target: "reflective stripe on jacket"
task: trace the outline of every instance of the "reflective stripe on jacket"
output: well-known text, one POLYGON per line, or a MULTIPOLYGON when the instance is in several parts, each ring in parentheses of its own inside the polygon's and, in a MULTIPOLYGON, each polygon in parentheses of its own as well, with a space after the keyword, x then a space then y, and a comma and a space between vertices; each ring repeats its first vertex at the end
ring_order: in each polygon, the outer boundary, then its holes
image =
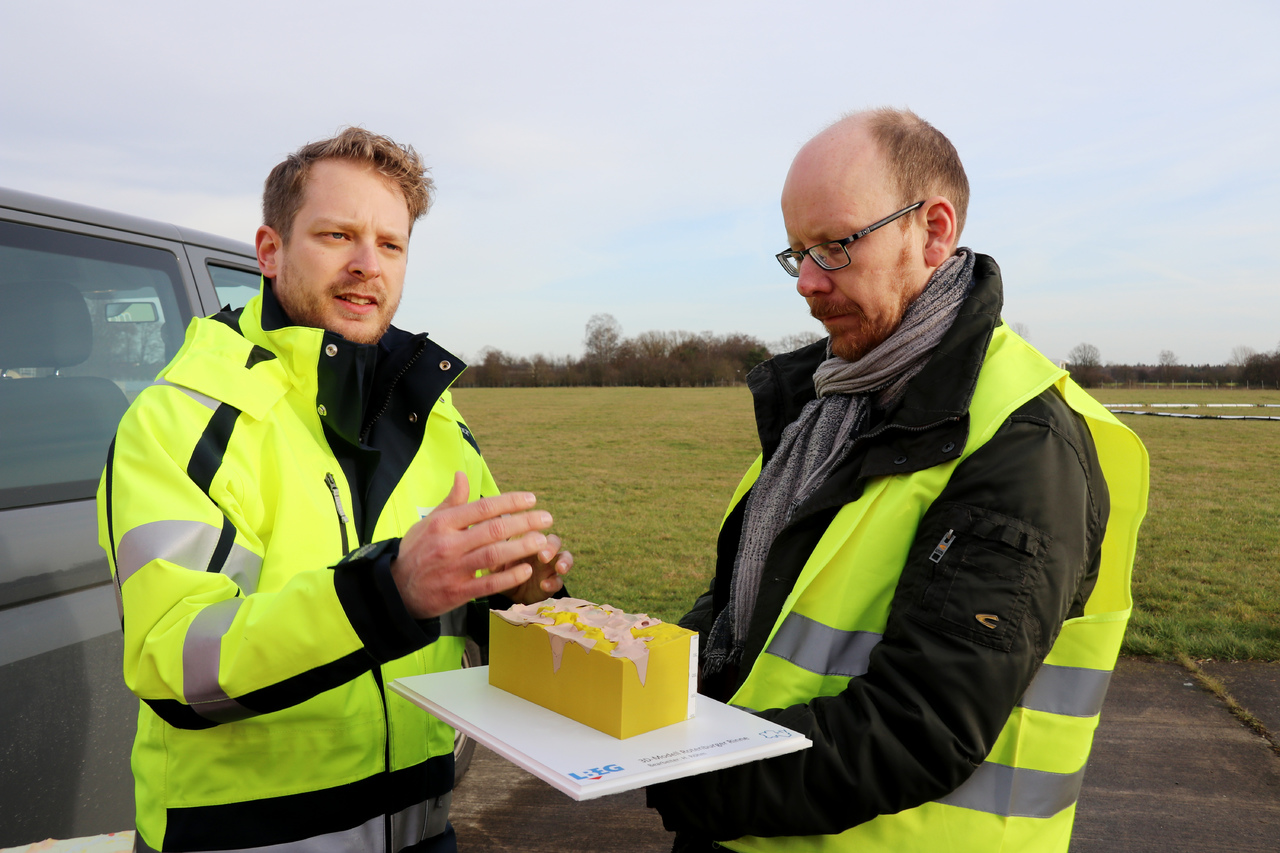
POLYGON ((339 562, 362 544, 393 543, 446 496, 457 470, 468 474, 472 499, 498 491, 447 389, 464 365, 423 336, 391 330, 411 350, 379 428, 400 432, 408 453, 384 452, 367 494, 354 496, 332 444, 343 440, 359 448, 372 376, 372 348, 318 329, 263 322, 264 312, 278 311, 266 286, 241 312, 192 321, 181 349, 153 386, 143 391, 120 424, 99 491, 100 539, 113 569, 124 630, 124 680, 141 700, 133 757, 140 850, 216 850, 294 842, 296 850, 329 849, 333 838, 367 837, 394 850, 443 830, 452 778, 453 730, 385 690, 395 677, 458 668, 463 651, 465 610, 418 622, 405 611, 383 560, 376 572, 368 561, 339 562), (358 498, 367 519, 362 532, 353 509, 358 498))
MULTIPOLYGON (((1071 408, 1086 419, 1110 493, 1111 504, 1097 580, 1081 616, 1066 621, 1040 669, 984 761, 960 787, 935 802, 874 818, 837 835, 739 839, 721 843, 733 850, 983 851, 1066 851, 1075 804, 1110 672, 1114 665, 1131 605, 1129 586, 1138 526, 1147 506, 1147 461, 1145 449, 1131 432, 1004 325, 994 330, 969 409, 970 431, 961 456, 907 475, 872 478, 858 499, 840 509, 806 562, 764 646, 731 703, 754 709, 782 708, 841 693, 852 678, 866 673, 872 652, 882 637, 901 574, 922 518, 946 485, 954 469, 991 438, 1014 410, 1053 385, 1071 408)), ((1011 519, 1008 524, 985 522, 959 535, 944 529, 929 559, 936 564, 934 579, 920 595, 938 597, 945 615, 948 578, 965 567, 966 549, 1014 548, 1032 558, 1043 543, 1011 519)), ((998 643, 1004 613, 956 613, 949 614, 998 643)), ((759 471, 759 460, 736 491, 734 503, 746 494, 759 471)))

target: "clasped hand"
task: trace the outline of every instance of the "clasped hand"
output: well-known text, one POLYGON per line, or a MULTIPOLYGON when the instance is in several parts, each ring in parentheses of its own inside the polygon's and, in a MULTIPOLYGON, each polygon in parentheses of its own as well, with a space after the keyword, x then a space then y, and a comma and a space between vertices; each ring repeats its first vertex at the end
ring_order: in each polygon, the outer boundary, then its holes
POLYGON ((456 472, 453 487, 443 503, 406 532, 390 570, 409 613, 416 619, 438 616, 474 599, 500 592, 521 603, 533 603, 548 597, 564 586, 561 577, 570 571, 574 557, 561 549, 559 536, 543 533, 553 522, 549 512, 534 509, 536 498, 529 492, 509 492, 468 503, 469 487, 465 473, 456 472))

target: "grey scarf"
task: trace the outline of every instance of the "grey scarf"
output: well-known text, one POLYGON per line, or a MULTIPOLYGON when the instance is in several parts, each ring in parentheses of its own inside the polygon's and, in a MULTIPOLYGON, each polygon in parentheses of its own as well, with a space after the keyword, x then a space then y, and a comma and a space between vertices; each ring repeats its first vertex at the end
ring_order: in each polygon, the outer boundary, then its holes
POLYGON ((937 269, 919 297, 910 305, 897 329, 886 340, 854 363, 832 356, 829 341, 826 360, 816 369, 813 379, 818 398, 806 404, 799 417, 783 430, 779 447, 762 470, 748 498, 738 550, 735 560, 728 603, 715 621, 705 646, 704 674, 712 674, 740 660, 766 559, 774 540, 798 507, 813 495, 847 454, 863 427, 873 404, 884 410, 903 396, 908 382, 926 366, 936 346, 953 323, 972 285, 975 258, 972 251, 963 247, 937 269))

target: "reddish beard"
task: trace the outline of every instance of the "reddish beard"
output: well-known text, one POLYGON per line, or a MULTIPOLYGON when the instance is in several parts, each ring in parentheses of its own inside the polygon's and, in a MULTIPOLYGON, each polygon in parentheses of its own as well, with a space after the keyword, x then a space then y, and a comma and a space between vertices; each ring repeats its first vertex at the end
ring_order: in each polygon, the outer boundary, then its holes
POLYGON ((855 362, 888 338, 897 327, 903 314, 899 311, 896 317, 883 317, 879 323, 873 323, 856 303, 841 296, 821 301, 815 298, 810 301, 810 314, 821 322, 833 317, 842 317, 841 327, 837 329, 826 328, 831 337, 831 348, 834 355, 847 361, 855 362))
POLYGON ((857 361, 882 343, 897 330, 908 307, 923 289, 917 290, 909 286, 909 270, 910 248, 904 245, 896 265, 893 282, 899 297, 898 302, 890 312, 874 321, 868 318, 861 306, 838 291, 834 291, 824 298, 808 297, 811 316, 823 323, 831 338, 831 348, 833 355, 850 362, 857 361), (841 328, 833 329, 826 326, 826 320, 834 317, 842 317, 841 328))
POLYGON ((320 292, 303 287, 294 288, 288 282, 297 280, 290 276, 292 269, 287 263, 275 289, 277 299, 294 324, 324 329, 339 334, 356 343, 376 344, 386 332, 398 308, 398 300, 391 302, 385 289, 379 286, 373 287, 347 280, 330 283, 320 292), (353 323, 340 324, 341 318, 334 306, 333 299, 341 293, 359 293, 377 300, 377 311, 365 320, 353 323))

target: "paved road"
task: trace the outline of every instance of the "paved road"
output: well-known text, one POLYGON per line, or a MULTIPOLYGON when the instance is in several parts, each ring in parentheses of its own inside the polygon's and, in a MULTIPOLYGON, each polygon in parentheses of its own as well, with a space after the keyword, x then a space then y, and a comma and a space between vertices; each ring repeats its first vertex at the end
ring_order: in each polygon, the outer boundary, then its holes
MULTIPOLYGON (((1079 802, 1071 853, 1171 853, 1175 851, 1231 851, 1235 853, 1277 853, 1280 849, 1280 758, 1265 739, 1239 723, 1216 697, 1199 687, 1185 669, 1177 665, 1122 659, 1111 684, 1079 802)), ((1280 734, 1280 664, 1206 664, 1205 668, 1274 733, 1280 734)))
POLYGON ((577 802, 478 744, 470 769, 455 791, 451 813, 462 851, 520 851, 524 853, 593 853, 624 850, 639 853, 668 853, 673 836, 664 830, 657 813, 645 807, 643 790, 577 802))
MULTIPOLYGON (((1234 853, 1280 853, 1280 758, 1264 738, 1241 725, 1213 695, 1204 690, 1178 665, 1123 659, 1111 684, 1079 804, 1071 853, 1173 853, 1177 851, 1230 851, 1234 853)), ((666 853, 672 840, 655 813, 645 808, 643 791, 577 803, 480 746, 469 773, 455 793, 453 819, 464 851, 527 851, 531 853, 591 853, 611 851, 666 853)), ((1280 734, 1280 664, 1209 664, 1204 668, 1220 681, 1272 732, 1280 734)))

